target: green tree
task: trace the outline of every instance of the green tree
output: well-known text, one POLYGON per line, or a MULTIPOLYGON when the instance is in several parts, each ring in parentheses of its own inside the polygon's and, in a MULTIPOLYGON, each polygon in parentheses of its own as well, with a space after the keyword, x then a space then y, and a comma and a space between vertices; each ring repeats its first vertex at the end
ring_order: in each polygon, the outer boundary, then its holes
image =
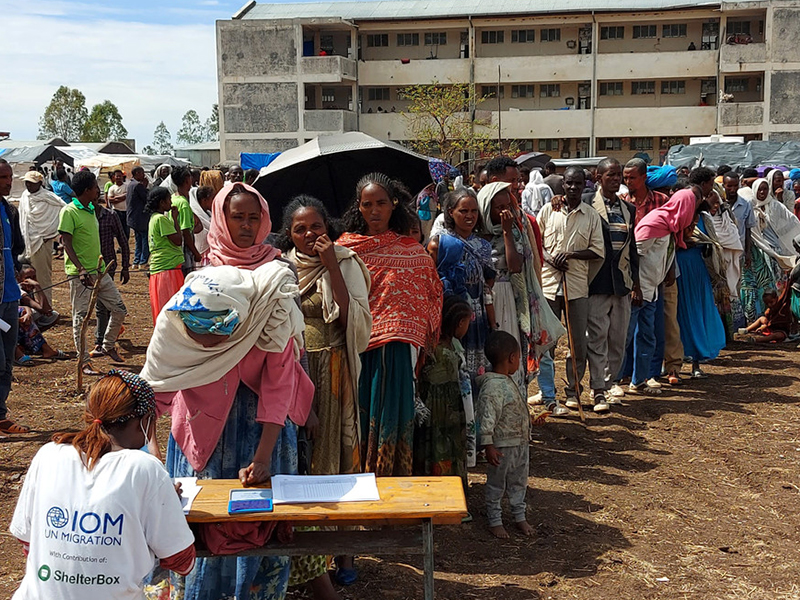
POLYGON ((38 139, 46 139, 54 137, 60 137, 69 142, 80 141, 88 115, 84 94, 76 89, 71 89, 65 86, 60 86, 53 96, 40 119, 38 139))
POLYGON ((156 155, 157 153, 154 147, 150 145, 146 145, 142 150, 142 153, 148 155, 156 155))
POLYGON ((163 155, 172 155, 174 150, 171 139, 171 135, 163 121, 161 121, 154 131, 154 136, 152 144, 152 149, 154 150, 154 154, 163 155))
POLYGON ((217 141, 219 138, 219 119, 218 104, 214 103, 212 106, 211 114, 205 122, 205 131, 206 141, 217 141))
POLYGON ((461 153, 466 152, 474 153, 479 155, 498 152, 501 148, 496 132, 490 121, 477 119, 473 116, 475 104, 485 101, 489 96, 475 96, 475 86, 467 83, 454 83, 444 84, 434 81, 430 84, 408 86, 400 90, 400 97, 410 102, 408 108, 402 112, 407 122, 411 146, 418 152, 435 155, 452 164, 459 162, 461 153))
POLYGON ((126 138, 128 134, 127 129, 123 126, 122 118, 116 105, 106 99, 103 103, 94 105, 84 126, 83 130, 82 141, 91 142, 98 142, 117 141, 126 138))
POLYGON ((190 145, 200 143, 204 140, 204 131, 199 116, 195 110, 188 110, 182 118, 181 126, 177 133, 176 140, 179 145, 190 145))

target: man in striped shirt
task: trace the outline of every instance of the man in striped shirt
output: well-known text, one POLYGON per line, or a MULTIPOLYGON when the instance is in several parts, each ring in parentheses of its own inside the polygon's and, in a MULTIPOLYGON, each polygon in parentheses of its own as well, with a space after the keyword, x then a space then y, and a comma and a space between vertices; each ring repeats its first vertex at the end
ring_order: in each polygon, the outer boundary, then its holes
POLYGON ((583 201, 593 206, 602 219, 602 229, 605 248, 605 256, 601 267, 589 286, 589 297, 587 354, 595 412, 609 411, 609 404, 618 403, 619 399, 608 393, 622 366, 625 355, 625 342, 630 320, 632 303, 641 304, 642 296, 639 286, 638 257, 634 235, 636 208, 631 204, 618 198, 622 175, 622 167, 616 159, 608 158, 600 162, 597 168, 599 188, 595 193, 584 195, 583 201))

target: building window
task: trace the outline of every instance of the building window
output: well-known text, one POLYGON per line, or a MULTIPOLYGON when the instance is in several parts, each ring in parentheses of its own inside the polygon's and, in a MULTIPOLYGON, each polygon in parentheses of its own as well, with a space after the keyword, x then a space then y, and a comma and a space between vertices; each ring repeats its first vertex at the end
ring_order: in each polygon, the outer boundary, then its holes
POLYGON ((540 97, 560 97, 560 84, 542 84, 540 87, 540 97))
POLYGON ((540 40, 543 42, 553 42, 561 40, 561 30, 557 28, 542 29, 540 35, 540 40))
POLYGON ((687 37, 687 24, 665 24, 662 28, 662 37, 667 38, 676 38, 687 37))
POLYGON ((322 88, 322 103, 332 103, 336 101, 335 94, 335 89, 331 88, 322 88))
POLYGON ((495 30, 491 31, 481 31, 481 42, 484 44, 500 44, 504 43, 504 31, 500 30, 495 30))
POLYGON ((680 137, 662 137, 660 141, 660 147, 666 149, 676 145, 684 145, 684 138, 680 137))
POLYGON ((730 19, 727 23, 728 34, 733 35, 740 34, 751 35, 751 21, 730 21, 730 19))
MULTIPOLYGON (((498 86, 494 85, 488 86, 484 84, 481 88, 481 94, 485 99, 486 97, 497 98, 498 96, 498 86)), ((499 98, 502 99, 504 98, 504 86, 499 86, 499 98)))
POLYGON ((623 96, 623 82, 601 82, 599 85, 599 94, 602 96, 623 96))
POLYGON ((367 34, 367 47, 389 47, 388 38, 388 34, 367 34))
POLYGON ((538 152, 557 152, 559 148, 559 139, 539 139, 538 142, 538 152))
POLYGON ((650 95, 655 94, 655 81, 633 81, 631 84, 631 91, 632 95, 650 95))
POLYGON ((512 43, 533 43, 535 40, 535 30, 526 30, 512 30, 511 35, 511 39, 512 43))
POLYGON ((601 27, 600 40, 620 40, 624 39, 624 26, 606 26, 601 27))
POLYGON ((512 85, 512 98, 534 98, 534 85, 512 85))
POLYGON ((401 33, 397 35, 397 46, 401 47, 410 46, 419 46, 419 33, 401 33))
POLYGON ((685 81, 681 80, 677 80, 673 81, 662 81, 661 86, 661 94, 685 94, 685 81))
POLYGON ((742 93, 749 92, 749 83, 750 83, 748 78, 727 78, 725 81, 725 93, 742 93))
POLYGON ((653 138, 645 137, 634 137, 630 139, 630 150, 635 151, 653 151, 653 138))
POLYGON ((599 151, 622 151, 622 138, 601 138, 598 143, 599 143, 599 151))
POLYGON ((633 39, 657 38, 657 29, 656 25, 633 25, 633 39))
POLYGON ((426 46, 441 45, 446 45, 447 41, 447 36, 446 32, 430 32, 424 34, 424 42, 426 46))
POLYGON ((518 147, 521 152, 532 152, 534 147, 533 140, 518 140, 518 147))
POLYGON ((386 101, 390 100, 390 88, 386 87, 387 88, 368 88, 368 101, 386 101))

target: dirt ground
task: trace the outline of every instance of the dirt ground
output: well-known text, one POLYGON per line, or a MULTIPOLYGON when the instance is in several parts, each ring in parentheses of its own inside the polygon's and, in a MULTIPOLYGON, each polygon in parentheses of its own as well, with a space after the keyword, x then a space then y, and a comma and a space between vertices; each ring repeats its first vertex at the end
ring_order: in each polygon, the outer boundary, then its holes
MULTIPOLYGON (((699 381, 684 380, 684 385, 655 398, 632 397, 606 417, 590 414, 585 425, 577 419, 553 420, 534 431, 528 496, 529 520, 538 532, 533 539, 515 535, 507 542, 496 541, 487 533, 483 501, 484 470, 480 465, 470 477, 469 504, 474 522, 435 530, 437 599, 538 599, 788 599, 800 598, 798 535, 800 523, 800 449, 797 364, 794 344, 766 347, 736 343, 708 368, 711 378, 699 381)), ((0 438, 0 598, 9 598, 23 575, 24 561, 19 544, 6 532, 25 472, 33 454, 54 432, 81 424, 82 399, 75 395, 75 362, 38 361, 35 367, 15 369, 16 380, 9 401, 12 418, 33 428, 29 435, 0 438)), ((421 557, 358 557, 359 582, 341 591, 342 597, 357 600, 422 598, 421 557)), ((151 327, 145 274, 136 272, 122 292, 130 313, 119 345, 127 367, 134 370, 142 365, 151 327)), ((45 335, 53 347, 73 351, 68 317, 45 335)), ((55 307, 69 314, 68 289, 63 285, 55 290, 55 307)), ((54 267, 56 281, 62 279, 60 261, 54 267)), ((310 597, 303 591, 294 591, 291 598, 310 597)), ((108 361, 96 361, 96 368, 110 368, 108 361)))

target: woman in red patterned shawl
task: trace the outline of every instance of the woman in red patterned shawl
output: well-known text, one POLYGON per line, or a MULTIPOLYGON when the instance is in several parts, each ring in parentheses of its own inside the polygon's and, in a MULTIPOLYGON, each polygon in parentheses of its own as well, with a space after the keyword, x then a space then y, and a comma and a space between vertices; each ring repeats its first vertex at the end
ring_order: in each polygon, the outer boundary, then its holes
POLYGON ((401 184, 380 173, 373 173, 362 178, 357 184, 355 201, 344 217, 346 233, 336 242, 356 252, 368 268, 372 281, 369 300, 373 321, 369 345, 362 355, 362 370, 359 382, 359 402, 361 414, 361 435, 365 472, 373 472, 380 476, 412 476, 412 457, 415 405, 414 373, 421 351, 432 349, 436 343, 441 318, 442 288, 434 263, 419 243, 407 236, 412 220, 406 201, 408 194, 401 184))

